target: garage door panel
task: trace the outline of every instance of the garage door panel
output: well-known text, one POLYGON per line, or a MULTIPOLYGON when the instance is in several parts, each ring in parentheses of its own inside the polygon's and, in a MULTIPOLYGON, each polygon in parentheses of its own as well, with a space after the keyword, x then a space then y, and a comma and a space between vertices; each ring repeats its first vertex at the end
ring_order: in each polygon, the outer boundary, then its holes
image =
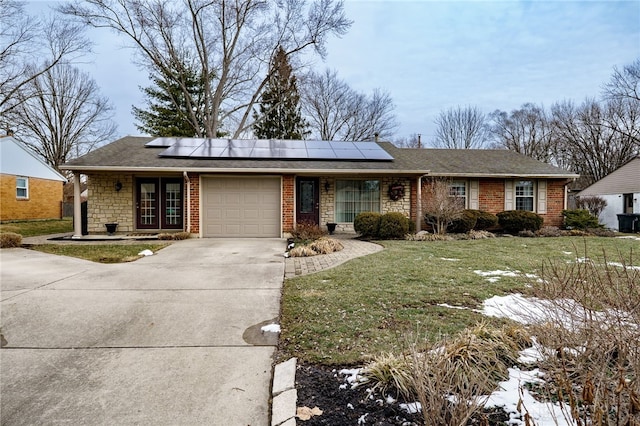
POLYGON ((230 177, 202 177, 202 193, 203 213, 202 222, 203 236, 208 237, 280 237, 281 209, 281 185, 279 177, 240 178, 230 177))

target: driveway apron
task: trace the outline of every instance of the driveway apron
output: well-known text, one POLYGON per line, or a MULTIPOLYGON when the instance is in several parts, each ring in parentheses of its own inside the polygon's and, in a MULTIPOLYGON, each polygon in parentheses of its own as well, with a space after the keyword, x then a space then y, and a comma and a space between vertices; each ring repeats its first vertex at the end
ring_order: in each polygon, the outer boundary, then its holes
POLYGON ((2 425, 60 424, 246 425, 259 426, 268 424, 272 359, 277 341, 277 335, 261 332, 261 326, 277 320, 284 272, 284 241, 279 239, 193 239, 175 243, 153 255, 131 263, 107 265, 20 249, 3 249, 1 255, 1 331, 4 339, 0 357, 1 394, 0 421, 2 425))

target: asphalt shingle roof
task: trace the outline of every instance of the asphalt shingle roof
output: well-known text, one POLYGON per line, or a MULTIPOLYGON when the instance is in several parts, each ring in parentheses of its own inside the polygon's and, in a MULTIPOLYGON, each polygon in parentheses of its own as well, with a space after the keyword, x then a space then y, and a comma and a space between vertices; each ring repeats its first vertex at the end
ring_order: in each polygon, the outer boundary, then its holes
POLYGON ((312 172, 328 174, 348 173, 395 174, 429 174, 439 176, 528 176, 570 178, 577 175, 508 150, 458 150, 436 149, 415 149, 399 148, 388 142, 379 142, 379 145, 394 157, 394 161, 346 161, 322 160, 253 159, 181 158, 170 158, 157 156, 166 148, 151 148, 144 145, 156 138, 126 136, 65 164, 60 168, 84 172, 93 171, 148 171, 251 172, 297 173, 312 172))

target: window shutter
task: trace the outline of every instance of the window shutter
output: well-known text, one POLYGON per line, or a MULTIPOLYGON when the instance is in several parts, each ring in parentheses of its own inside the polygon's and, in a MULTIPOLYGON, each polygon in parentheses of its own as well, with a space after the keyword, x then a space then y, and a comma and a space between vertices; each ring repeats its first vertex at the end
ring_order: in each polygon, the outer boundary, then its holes
POLYGON ((514 210, 514 181, 512 180, 505 180, 504 192, 505 196, 504 210, 506 211, 510 210, 514 210))
POLYGON ((476 179, 471 179, 469 182, 469 209, 479 210, 479 181, 476 179))
POLYGON ((537 203, 537 214, 547 214, 547 180, 538 180, 537 203))

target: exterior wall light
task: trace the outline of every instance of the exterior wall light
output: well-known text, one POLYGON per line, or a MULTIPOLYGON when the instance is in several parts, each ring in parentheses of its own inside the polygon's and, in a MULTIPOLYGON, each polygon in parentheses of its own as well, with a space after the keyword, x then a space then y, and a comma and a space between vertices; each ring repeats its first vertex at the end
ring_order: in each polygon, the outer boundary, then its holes
POLYGON ((123 185, 119 180, 115 183, 115 191, 118 192, 122 189, 123 185))

